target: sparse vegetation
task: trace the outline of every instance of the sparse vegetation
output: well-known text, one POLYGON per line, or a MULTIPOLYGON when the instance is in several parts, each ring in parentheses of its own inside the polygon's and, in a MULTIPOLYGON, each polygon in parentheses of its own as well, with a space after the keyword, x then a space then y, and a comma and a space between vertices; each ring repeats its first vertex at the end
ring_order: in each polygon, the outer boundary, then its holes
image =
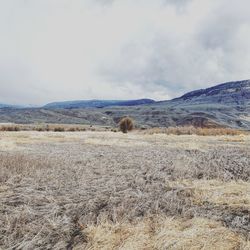
POLYGON ((0 127, 0 131, 20 131, 20 127, 18 126, 11 126, 7 125, 9 126, 4 126, 0 127))
POLYGON ((92 131, 99 130, 97 131, 102 131, 107 130, 105 129, 107 128, 98 126, 94 127, 92 126, 90 127, 86 125, 66 124, 9 124, 7 125, 3 124, 1 125, 0 123, 0 131, 33 131, 44 132, 48 131, 61 132, 73 132, 88 131, 86 130, 92 131))
POLYGON ((237 135, 241 135, 248 134, 248 132, 246 131, 228 128, 202 128, 190 126, 187 126, 183 127, 178 127, 158 128, 153 128, 144 130, 144 133, 149 134, 154 134, 183 135, 190 135, 209 136, 213 136, 230 135, 232 136, 237 135))
MULTIPOLYGON (((224 135, 237 136, 249 134, 249 131, 240 130, 228 128, 199 128, 191 126, 185 126, 183 127, 179 127, 157 128, 158 127, 152 128, 148 128, 144 127, 140 128, 141 132, 145 134, 157 134, 178 135, 189 135, 212 136, 220 136, 224 135)), ((92 126, 68 124, 69 125, 61 124, 4 124, 0 125, 0 131, 35 131, 44 132, 48 131, 61 132, 70 132, 93 131, 109 131, 116 132, 119 130, 116 128, 108 127, 92 126)), ((134 123, 132 119, 128 117, 122 118, 119 124, 120 130, 125 132, 130 131, 134 128, 134 123)), ((240 139, 232 139, 235 140, 242 140, 240 139)))
POLYGON ((129 131, 133 130, 134 126, 133 120, 129 117, 125 117, 121 119, 119 123, 119 127, 120 129, 123 133, 127 133, 129 131))
POLYGON ((77 128, 73 127, 70 128, 66 131, 72 132, 79 131, 77 128))
POLYGON ((54 130, 54 132, 64 132, 66 130, 62 127, 55 127, 54 130))

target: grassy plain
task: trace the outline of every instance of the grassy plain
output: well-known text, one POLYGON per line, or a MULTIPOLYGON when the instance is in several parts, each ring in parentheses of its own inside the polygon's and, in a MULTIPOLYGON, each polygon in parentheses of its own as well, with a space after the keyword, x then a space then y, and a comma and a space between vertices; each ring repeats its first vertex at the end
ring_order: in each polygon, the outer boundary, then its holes
POLYGON ((186 135, 173 135, 159 132, 153 133, 138 131, 126 134, 107 131, 60 132, 46 132, 28 131, 10 132, 2 131, 0 135, 0 249, 147 249, 250 249, 250 136, 245 134, 210 136, 186 135))

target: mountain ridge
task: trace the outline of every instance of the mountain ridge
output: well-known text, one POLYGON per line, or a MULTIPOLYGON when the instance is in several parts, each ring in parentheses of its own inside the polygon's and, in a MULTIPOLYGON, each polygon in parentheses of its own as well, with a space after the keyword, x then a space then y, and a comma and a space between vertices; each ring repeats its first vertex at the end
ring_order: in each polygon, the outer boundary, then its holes
POLYGON ((0 103, 0 108, 17 108, 22 106, 8 104, 2 103, 0 103))
MULTIPOLYGON (((223 95, 228 95, 235 100, 239 102, 235 104, 240 104, 244 99, 250 100, 250 80, 242 80, 240 81, 234 81, 217 84, 211 87, 191 91, 184 94, 179 97, 174 98, 169 100, 156 101, 152 99, 148 98, 137 99, 125 100, 104 100, 100 99, 82 100, 59 101, 55 102, 51 102, 44 105, 39 106, 29 105, 14 105, 10 104, 0 103, 0 108, 50 108, 48 109, 59 108, 71 109, 74 108, 102 108, 112 106, 134 106, 148 104, 167 104, 172 103, 176 105, 178 103, 183 102, 182 104, 190 103, 199 100, 206 98, 210 96, 223 95)), ((226 103, 221 96, 216 99, 212 99, 213 102, 226 103)))
POLYGON ((174 103, 178 102, 191 103, 195 102, 204 103, 209 103, 207 102, 216 103, 229 103, 239 105, 243 103, 241 102, 250 102, 250 80, 244 80, 240 81, 235 81, 219 84, 208 88, 196 90, 187 93, 177 98, 170 100, 170 102, 174 102, 174 103))
POLYGON ((100 100, 96 99, 90 100, 81 100, 69 101, 55 102, 49 103, 43 106, 43 108, 50 108, 48 109, 55 108, 63 108, 67 109, 72 108, 101 108, 111 106, 132 106, 155 103, 155 101, 151 99, 143 98, 145 99, 125 100, 100 100))
POLYGON ((85 108, 87 107, 80 108, 75 106, 68 108, 46 108, 46 106, 39 108, 16 108, 0 109, 0 122, 29 123, 57 123, 80 124, 108 126, 117 126, 118 121, 125 116, 129 116, 134 119, 137 127, 159 127, 180 126, 213 127, 227 127, 250 130, 250 80, 245 80, 220 84, 209 88, 192 91, 172 100, 148 103, 139 105, 113 106, 114 103, 104 106, 100 106, 100 103, 94 107, 85 108))

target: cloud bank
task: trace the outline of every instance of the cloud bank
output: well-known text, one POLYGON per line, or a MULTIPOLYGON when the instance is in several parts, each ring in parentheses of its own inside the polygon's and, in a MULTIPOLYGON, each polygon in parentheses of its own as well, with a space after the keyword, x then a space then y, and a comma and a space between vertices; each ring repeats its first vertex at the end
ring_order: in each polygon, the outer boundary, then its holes
POLYGON ((207 87, 216 83, 250 78, 250 17, 248 13, 250 2, 246 0, 235 1, 231 0, 140 0, 136 1, 128 0, 41 0, 0 0, 0 103, 27 104, 41 104, 52 101, 79 99, 126 99, 147 97, 159 100, 172 98, 190 90, 207 87))

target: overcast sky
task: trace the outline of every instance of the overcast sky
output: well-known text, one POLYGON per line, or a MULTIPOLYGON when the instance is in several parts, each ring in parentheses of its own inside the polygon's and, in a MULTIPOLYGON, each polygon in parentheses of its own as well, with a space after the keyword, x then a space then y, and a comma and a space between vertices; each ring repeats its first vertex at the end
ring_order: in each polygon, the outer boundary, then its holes
POLYGON ((217 83, 250 78, 250 0, 88 0, 0 0, 0 103, 25 104, 42 104, 53 101, 80 99, 120 99, 151 98, 159 100, 172 98, 191 90, 211 86, 217 83))

